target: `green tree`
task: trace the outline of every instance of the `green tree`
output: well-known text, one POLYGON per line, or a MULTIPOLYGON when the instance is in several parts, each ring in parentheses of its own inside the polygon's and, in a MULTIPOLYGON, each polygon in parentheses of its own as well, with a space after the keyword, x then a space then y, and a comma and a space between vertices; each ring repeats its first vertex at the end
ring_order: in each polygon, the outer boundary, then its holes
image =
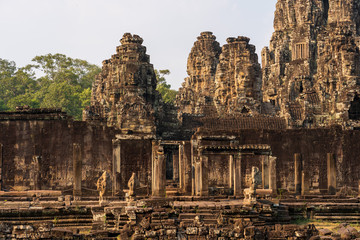
POLYGON ((38 56, 33 59, 34 67, 42 72, 43 76, 38 79, 41 89, 36 95, 40 102, 40 107, 57 108, 61 108, 71 115, 77 120, 81 119, 83 108, 90 105, 91 87, 96 75, 100 73, 101 70, 98 66, 91 64, 84 60, 77 59, 73 59, 62 54, 46 54, 48 55, 38 56))
POLYGON ((56 82, 59 81, 66 81, 72 85, 79 85, 83 88, 91 88, 93 80, 95 79, 95 77, 101 70, 98 66, 91 64, 84 60, 77 59, 73 59, 62 54, 46 54, 48 55, 36 56, 32 61, 36 63, 33 66, 42 72, 43 72, 45 79, 56 82))
POLYGON ((57 82, 53 83, 48 87, 47 92, 43 100, 40 105, 40 107, 45 108, 61 108, 67 112, 68 114, 73 116, 77 119, 81 117, 81 111, 82 113, 80 98, 79 100, 78 94, 81 90, 79 86, 74 86, 69 84, 65 81, 61 82, 57 82))
POLYGON ((0 79, 2 79, 13 76, 15 74, 16 70, 16 66, 15 62, 6 60, 0 58, 0 79))
POLYGON ((44 108, 61 108, 77 120, 81 120, 82 110, 83 108, 90 105, 91 89, 95 77, 101 70, 98 66, 91 64, 84 60, 77 59, 73 59, 62 54, 47 54, 33 58, 33 63, 23 68, 17 68, 15 63, 11 61, 0 59, 0 110, 14 110, 16 106, 25 105, 35 108, 41 107, 44 108), (36 77, 35 72, 40 73, 41 77, 36 77))
POLYGON ((32 94, 38 90, 38 85, 35 79, 35 75, 31 67, 27 66, 23 68, 17 68, 15 63, 11 61, 0 59, 0 110, 10 110, 15 109, 16 106, 21 105, 29 105, 35 107, 37 103, 33 98, 32 94))
POLYGON ((171 85, 166 82, 166 80, 165 76, 170 74, 170 71, 166 69, 167 70, 155 70, 155 72, 157 79, 157 86, 156 90, 161 94, 162 98, 165 103, 174 103, 178 91, 171 89, 171 85))

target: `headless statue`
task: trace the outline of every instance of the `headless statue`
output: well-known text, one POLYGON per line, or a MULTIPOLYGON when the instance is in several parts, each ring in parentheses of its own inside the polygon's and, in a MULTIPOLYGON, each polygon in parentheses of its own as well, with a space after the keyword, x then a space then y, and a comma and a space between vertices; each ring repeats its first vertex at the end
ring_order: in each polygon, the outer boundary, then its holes
POLYGON ((248 188, 244 189, 245 200, 246 199, 252 201, 256 200, 256 189, 257 185, 261 183, 261 176, 258 168, 254 166, 252 168, 251 177, 251 181, 250 188, 248 188))
POLYGON ((108 175, 108 174, 105 170, 104 172, 100 177, 97 182, 96 187, 97 185, 97 189, 99 192, 99 204, 101 205, 103 202, 103 197, 106 192, 107 187, 108 175))
POLYGON ((128 197, 135 197, 137 193, 138 187, 139 189, 140 184, 137 178, 135 173, 132 173, 132 175, 128 182, 129 191, 128 195, 130 196, 128 197))

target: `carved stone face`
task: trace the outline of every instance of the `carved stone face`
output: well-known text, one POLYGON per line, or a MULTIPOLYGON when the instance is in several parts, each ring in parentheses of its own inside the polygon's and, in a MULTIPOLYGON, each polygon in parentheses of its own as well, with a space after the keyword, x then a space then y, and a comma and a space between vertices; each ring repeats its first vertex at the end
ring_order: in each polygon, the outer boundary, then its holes
POLYGON ((247 77, 244 72, 240 72, 237 79, 238 84, 238 88, 241 90, 245 89, 247 86, 247 81, 248 81, 247 77))
POLYGON ((351 76, 355 74, 355 68, 356 70, 355 62, 355 58, 354 53, 350 53, 345 51, 343 51, 342 64, 342 72, 344 76, 351 76))

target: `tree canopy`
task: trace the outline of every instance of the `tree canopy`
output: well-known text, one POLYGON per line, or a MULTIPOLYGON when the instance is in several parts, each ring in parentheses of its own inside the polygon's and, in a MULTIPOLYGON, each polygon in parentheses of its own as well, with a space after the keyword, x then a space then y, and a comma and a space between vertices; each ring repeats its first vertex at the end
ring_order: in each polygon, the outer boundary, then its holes
POLYGON ((82 115, 82 109, 90 104, 91 89, 92 83, 96 76, 101 70, 98 66, 91 64, 84 60, 77 59, 73 59, 62 54, 46 54, 48 55, 37 56, 32 59, 32 63, 22 68, 17 68, 15 63, 11 61, 0 59, 0 110, 15 110, 16 106, 28 105, 33 108, 61 108, 77 120, 80 120, 82 115))
POLYGON ((157 79, 157 86, 156 90, 161 94, 162 98, 165 103, 174 103, 178 91, 171 89, 171 85, 166 82, 166 80, 165 76, 170 74, 170 71, 166 69, 167 70, 155 70, 155 72, 157 79))

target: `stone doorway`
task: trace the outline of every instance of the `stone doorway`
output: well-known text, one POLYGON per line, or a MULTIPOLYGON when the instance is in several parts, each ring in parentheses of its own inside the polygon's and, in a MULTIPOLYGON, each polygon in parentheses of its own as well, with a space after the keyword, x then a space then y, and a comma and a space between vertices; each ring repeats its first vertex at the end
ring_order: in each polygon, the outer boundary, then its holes
POLYGON ((349 119, 352 120, 360 120, 360 99, 358 95, 356 94, 355 98, 354 99, 350 104, 350 108, 348 112, 349 112, 349 119))
POLYGON ((269 187, 268 179, 269 177, 269 172, 268 167, 269 163, 269 159, 267 155, 258 155, 247 153, 249 154, 241 154, 241 175, 242 189, 251 187, 251 180, 252 168, 253 166, 258 168, 262 175, 264 175, 264 176, 258 186, 255 187, 258 189, 262 188, 264 189, 268 189, 269 187))
POLYGON ((179 146, 177 145, 164 145, 164 153, 166 160, 166 180, 168 181, 172 181, 178 183, 179 181, 179 146))
POLYGON ((199 155, 194 162, 193 195, 205 196, 209 195, 209 187, 213 187, 210 180, 212 175, 219 171, 219 169, 213 167, 213 161, 217 159, 216 156, 223 156, 221 160, 225 159, 224 163, 228 166, 227 170, 228 176, 228 189, 231 189, 232 194, 236 196, 242 196, 243 192, 243 189, 250 186, 248 178, 252 176, 249 170, 254 166, 258 168, 261 173, 261 184, 257 187, 260 189, 267 189, 276 192, 276 157, 272 156, 270 145, 258 144, 249 145, 227 146, 229 145, 217 146, 210 145, 206 146, 201 146, 198 151, 199 155))
POLYGON ((180 180, 181 176, 180 161, 180 149, 181 143, 176 141, 153 141, 152 145, 152 196, 159 196, 163 197, 173 195, 178 195, 180 191, 180 180))
POLYGON ((168 144, 164 144, 164 152, 166 163, 166 196, 177 195, 179 192, 179 186, 180 188, 179 179, 179 145, 168 144))

